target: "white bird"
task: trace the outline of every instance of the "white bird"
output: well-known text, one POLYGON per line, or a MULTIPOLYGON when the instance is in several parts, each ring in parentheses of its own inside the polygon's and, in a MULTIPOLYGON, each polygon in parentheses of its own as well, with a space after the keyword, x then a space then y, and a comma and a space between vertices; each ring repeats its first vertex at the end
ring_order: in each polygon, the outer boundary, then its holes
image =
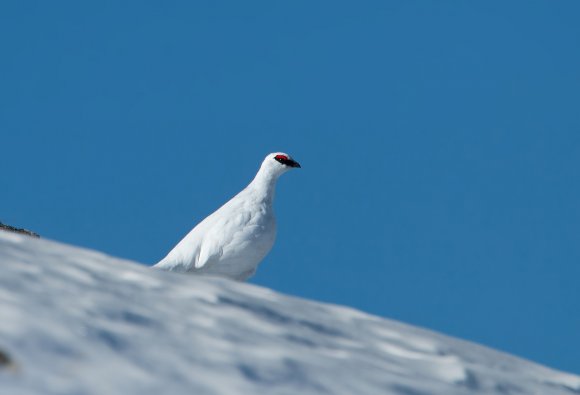
POLYGON ((221 276, 241 281, 245 280, 254 274, 258 265, 271 249, 276 238, 276 222, 273 207, 276 183, 280 175, 294 168, 301 168, 300 164, 284 153, 271 153, 266 157, 252 182, 243 190, 196 226, 158 263, 154 267, 162 270, 221 276))

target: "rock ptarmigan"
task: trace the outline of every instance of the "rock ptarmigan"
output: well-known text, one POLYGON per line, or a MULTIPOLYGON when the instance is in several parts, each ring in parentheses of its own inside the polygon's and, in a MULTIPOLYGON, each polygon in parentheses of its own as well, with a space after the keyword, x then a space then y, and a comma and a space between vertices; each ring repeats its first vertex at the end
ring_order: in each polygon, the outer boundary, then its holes
POLYGON ((171 250, 167 256, 154 266, 155 268, 170 271, 215 275, 241 281, 245 280, 254 274, 258 265, 271 249, 276 238, 276 223, 273 207, 276 183, 280 175, 294 168, 302 167, 286 153, 271 153, 266 157, 252 182, 243 190, 197 225, 171 250))

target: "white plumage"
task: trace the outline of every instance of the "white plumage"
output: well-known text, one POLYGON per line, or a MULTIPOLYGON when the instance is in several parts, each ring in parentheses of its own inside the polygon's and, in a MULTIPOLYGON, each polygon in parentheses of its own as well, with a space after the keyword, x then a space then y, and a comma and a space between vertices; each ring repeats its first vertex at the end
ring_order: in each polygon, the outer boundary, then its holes
POLYGON ((196 226, 158 263, 154 267, 163 270, 222 276, 237 280, 245 280, 254 274, 258 265, 271 249, 276 238, 276 223, 273 207, 276 182, 280 175, 293 168, 301 166, 286 153, 272 153, 266 157, 252 182, 243 190, 196 226))

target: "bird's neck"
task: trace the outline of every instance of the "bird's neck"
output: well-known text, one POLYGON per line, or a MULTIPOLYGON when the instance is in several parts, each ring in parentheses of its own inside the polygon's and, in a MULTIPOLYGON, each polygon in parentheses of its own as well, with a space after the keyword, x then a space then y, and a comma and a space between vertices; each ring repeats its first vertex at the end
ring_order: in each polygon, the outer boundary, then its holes
POLYGON ((250 183, 249 188, 251 188, 258 199, 270 204, 272 203, 274 198, 275 192, 275 186, 280 174, 275 172, 270 169, 262 167, 258 172, 252 182, 250 183))

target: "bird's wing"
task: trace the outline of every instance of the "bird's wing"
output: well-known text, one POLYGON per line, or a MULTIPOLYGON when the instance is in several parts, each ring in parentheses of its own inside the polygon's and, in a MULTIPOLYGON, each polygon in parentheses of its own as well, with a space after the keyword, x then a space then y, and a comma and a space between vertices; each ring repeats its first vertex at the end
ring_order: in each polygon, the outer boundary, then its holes
POLYGON ((205 234, 203 240, 197 261, 195 263, 195 269, 200 269, 204 267, 208 267, 219 260, 223 255, 225 250, 230 247, 235 238, 236 233, 247 224, 252 216, 246 211, 241 211, 233 215, 223 215, 220 219, 215 221, 205 234))
POLYGON ((218 261, 223 254, 223 246, 220 239, 212 236, 213 235, 209 234, 204 238, 197 261, 195 263, 195 269, 199 269, 211 266, 214 262, 218 261))

